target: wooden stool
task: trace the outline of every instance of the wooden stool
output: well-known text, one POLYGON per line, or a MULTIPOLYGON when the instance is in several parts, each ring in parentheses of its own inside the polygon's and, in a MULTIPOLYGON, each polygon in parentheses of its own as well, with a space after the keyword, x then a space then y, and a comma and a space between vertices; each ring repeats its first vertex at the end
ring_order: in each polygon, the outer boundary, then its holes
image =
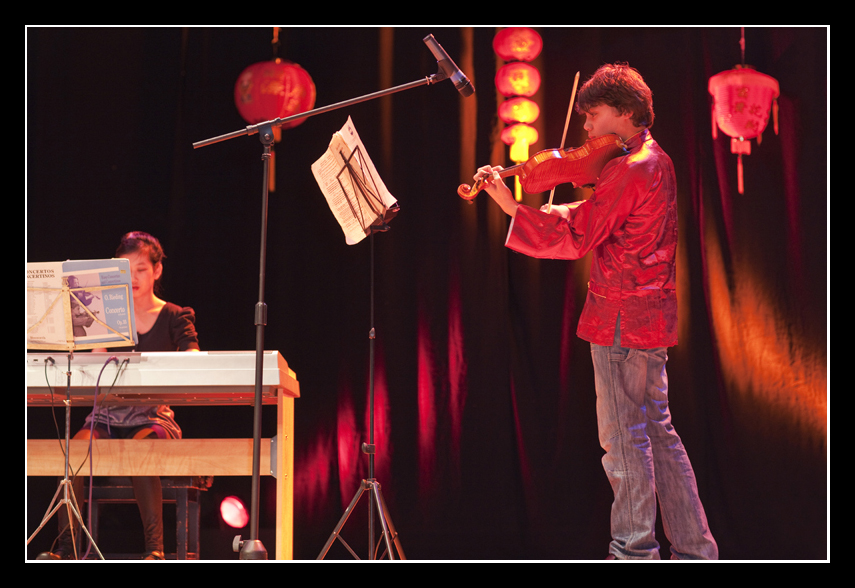
MULTIPOLYGON (((200 493, 207 490, 211 485, 213 477, 195 476, 163 476, 161 480, 164 503, 174 503, 176 507, 176 552, 173 559, 184 560, 199 560, 200 510, 200 493)), ((89 531, 98 545, 98 527, 99 505, 107 503, 136 503, 130 477, 106 477, 96 481, 92 489, 92 502, 90 509, 93 524, 89 531)), ((85 492, 84 500, 88 500, 88 492, 85 492)))

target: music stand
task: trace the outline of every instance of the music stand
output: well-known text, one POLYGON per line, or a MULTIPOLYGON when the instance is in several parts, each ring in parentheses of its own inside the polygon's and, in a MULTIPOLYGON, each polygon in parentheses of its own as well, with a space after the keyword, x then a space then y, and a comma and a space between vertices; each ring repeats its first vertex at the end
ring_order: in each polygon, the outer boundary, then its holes
POLYGON ((401 559, 406 559, 374 473, 376 447, 374 441, 374 348, 376 337, 374 322, 374 233, 389 231, 388 223, 399 211, 398 205, 385 189, 366 153, 362 152, 361 142, 352 123, 349 118, 344 128, 334 135, 327 153, 312 167, 320 186, 342 226, 349 243, 355 243, 361 237, 368 236, 370 241, 369 372, 369 442, 361 444, 361 451, 369 456, 369 468, 368 477, 362 481, 352 501, 329 538, 317 559, 323 559, 336 539, 340 540, 347 550, 358 559, 356 554, 342 537, 340 533, 363 494, 367 491, 370 496, 368 505, 369 539, 368 550, 370 559, 374 559, 375 548, 374 509, 377 509, 389 557, 394 560, 393 541, 401 559), (319 169, 336 168, 328 163, 331 158, 340 167, 335 176, 335 182, 327 182, 319 169), (337 207, 333 204, 339 199, 346 199, 351 218, 345 218, 347 214, 336 214, 337 207), (352 137, 352 149, 342 137, 342 133, 352 137), (361 230, 362 235, 354 235, 356 226, 361 230))
MULTIPOLYGON (((32 297, 43 297, 46 301, 43 306, 44 314, 27 328, 27 336, 35 337, 41 326, 61 316, 64 336, 49 342, 28 339, 27 348, 34 349, 66 351, 67 357, 65 415, 64 475, 40 524, 27 541, 27 546, 56 513, 65 505, 68 518, 73 552, 77 558, 76 533, 72 524, 75 518, 100 559, 105 559, 83 521, 70 478, 70 435, 72 360, 74 350, 104 347, 104 341, 100 339, 96 342, 79 342, 82 320, 88 325, 96 323, 107 330, 113 340, 110 344, 114 346, 135 346, 135 333, 129 271, 127 271, 122 283, 99 286, 69 287, 69 276, 61 276, 61 288, 31 286, 26 288, 32 297), (87 305, 87 296, 95 292, 101 292, 111 290, 117 293, 127 321, 126 333, 121 332, 99 318, 87 305)), ((59 267, 62 263, 54 264, 32 264, 34 268, 39 265, 59 267)))
MULTIPOLYGON (((240 559, 267 559, 267 552, 258 536, 258 505, 260 501, 260 449, 262 393, 262 366, 267 309, 264 297, 266 274, 267 224, 269 189, 270 165, 274 140, 274 128, 290 122, 329 112, 403 91, 426 85, 432 85, 447 79, 451 80, 463 96, 473 95, 474 90, 468 80, 432 36, 428 35, 423 40, 437 60, 438 73, 408 83, 283 118, 278 118, 247 126, 243 129, 194 143, 193 149, 199 148, 235 138, 258 134, 263 148, 261 242, 259 260, 259 294, 255 309, 256 349, 252 490, 250 521, 250 538, 244 541, 238 535, 233 542, 234 550, 240 552, 240 559)), ((362 492, 360 491, 354 499, 353 506, 362 492)), ((370 336, 373 345, 374 333, 373 328, 370 336)), ((374 454, 369 453, 370 461, 374 454)))

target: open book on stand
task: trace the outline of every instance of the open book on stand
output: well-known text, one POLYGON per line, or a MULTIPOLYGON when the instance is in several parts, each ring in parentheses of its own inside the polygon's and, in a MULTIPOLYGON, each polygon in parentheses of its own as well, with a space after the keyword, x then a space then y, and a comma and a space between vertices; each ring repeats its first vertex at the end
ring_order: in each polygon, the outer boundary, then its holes
POLYGON ((135 325, 129 260, 115 259, 33 263, 27 263, 26 274, 26 326, 27 349, 73 350, 136 345, 138 341, 135 325))

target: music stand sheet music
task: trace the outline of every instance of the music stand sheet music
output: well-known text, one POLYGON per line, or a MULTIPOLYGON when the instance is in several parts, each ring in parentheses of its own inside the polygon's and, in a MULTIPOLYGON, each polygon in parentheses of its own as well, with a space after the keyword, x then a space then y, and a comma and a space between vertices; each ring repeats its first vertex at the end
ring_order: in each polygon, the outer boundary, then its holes
POLYGON ((352 120, 349 116, 344 126, 333 135, 327 150, 312 166, 312 171, 335 217, 343 230, 347 244, 352 245, 362 241, 370 232, 370 228, 379 223, 383 223, 386 210, 396 208, 397 202, 385 186, 359 137, 352 120))
POLYGON ((27 347, 33 349, 87 349, 110 346, 133 346, 138 342, 134 317, 130 266, 127 259, 106 259, 102 260, 72 260, 61 262, 41 262, 27 263, 26 274, 27 306, 27 347))

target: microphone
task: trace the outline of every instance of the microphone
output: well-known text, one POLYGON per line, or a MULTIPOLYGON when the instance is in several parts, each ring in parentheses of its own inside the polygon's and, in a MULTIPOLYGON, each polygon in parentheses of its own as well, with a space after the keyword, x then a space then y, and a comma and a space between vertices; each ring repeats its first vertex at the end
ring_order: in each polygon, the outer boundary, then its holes
POLYGON ((465 97, 471 96, 475 91, 474 87, 469 80, 457 66, 435 39, 433 35, 429 34, 423 40, 437 60, 438 64, 440 68, 447 78, 451 79, 458 91, 465 97))

